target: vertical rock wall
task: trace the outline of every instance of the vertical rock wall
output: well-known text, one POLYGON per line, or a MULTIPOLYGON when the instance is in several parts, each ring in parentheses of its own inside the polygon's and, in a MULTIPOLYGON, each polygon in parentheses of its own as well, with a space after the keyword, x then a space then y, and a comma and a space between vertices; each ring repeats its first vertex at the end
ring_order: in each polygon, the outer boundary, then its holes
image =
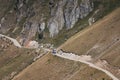
POLYGON ((80 19, 82 19, 88 15, 93 9, 93 4, 92 0, 80 0, 82 1, 76 0, 62 0, 60 1, 56 4, 54 3, 54 1, 52 1, 52 5, 53 4, 55 4, 54 7, 53 5, 51 9, 51 14, 52 16, 48 22, 48 26, 50 34, 50 37, 52 37, 58 34, 59 32, 64 26, 68 29, 69 29, 73 28, 76 22, 80 19))

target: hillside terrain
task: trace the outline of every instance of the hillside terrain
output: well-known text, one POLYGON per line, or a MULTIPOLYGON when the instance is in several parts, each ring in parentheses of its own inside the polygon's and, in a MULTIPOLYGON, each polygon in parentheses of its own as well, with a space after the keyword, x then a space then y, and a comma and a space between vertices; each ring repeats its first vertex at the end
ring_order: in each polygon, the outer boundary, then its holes
MULTIPOLYGON (((118 9, 113 12, 113 13, 108 16, 107 16, 94 24, 93 26, 88 26, 90 27, 78 33, 74 36, 72 37, 59 48, 63 49, 63 51, 72 52, 73 52, 79 55, 84 54, 90 55, 94 58, 96 59, 111 59, 114 63, 115 66, 120 66, 119 61, 120 60, 118 54, 119 56, 119 52, 120 48, 119 50, 120 45, 119 47, 120 41, 120 29, 119 25, 120 21, 120 17, 118 16, 120 16, 119 11, 120 13, 119 9, 118 9), (114 58, 115 58, 115 61, 112 58, 112 57, 114 58), (114 57, 113 57, 113 55, 114 53, 114 57), (112 56, 110 58, 108 57, 112 56), (68 46, 70 47, 65 47, 68 46), (119 62, 116 62, 117 61, 119 62)), ((107 60, 109 61, 111 60, 109 60, 107 60)))
MULTIPOLYGON (((90 26, 82 31, 73 36, 69 39, 62 45, 58 48, 66 52, 72 52, 78 55, 91 55, 93 60, 92 61, 93 63, 104 64, 104 68, 111 72, 112 73, 120 79, 120 74, 119 70, 120 66, 119 62, 120 60, 119 56, 120 48, 119 44, 120 32, 120 26, 119 28, 120 22, 120 16, 119 11, 120 13, 120 8, 117 9, 109 15, 100 20, 91 26, 90 26)), ((53 80, 94 80, 111 80, 106 74, 100 71, 87 66, 88 65, 81 64, 81 63, 68 60, 57 57, 50 54, 47 54, 47 55, 41 58, 31 65, 29 66, 14 78, 13 80, 48 80, 46 79, 53 80)))
POLYGON ((119 80, 120 78, 120 20, 120 0, 0 0, 0 80, 119 80))
POLYGON ((119 6, 120 1, 118 0, 75 0, 32 0, 0 0, 1 5, 0 6, 0 33, 5 34, 12 37, 17 38, 17 39, 20 43, 22 45, 26 46, 28 42, 32 40, 36 40, 41 43, 49 43, 53 44, 58 47, 61 43, 65 42, 68 38, 86 27, 86 26, 90 25, 98 20, 110 12, 114 9, 119 6), (59 39, 59 43, 58 41, 59 39))

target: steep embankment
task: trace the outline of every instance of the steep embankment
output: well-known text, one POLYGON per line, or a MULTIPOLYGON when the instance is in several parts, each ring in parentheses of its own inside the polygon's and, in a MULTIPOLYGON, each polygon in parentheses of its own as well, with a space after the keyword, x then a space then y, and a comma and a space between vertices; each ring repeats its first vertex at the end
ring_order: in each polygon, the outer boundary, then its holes
POLYGON ((119 54, 120 50, 120 26, 119 28, 120 24, 120 16, 119 11, 120 13, 120 8, 119 8, 114 11, 114 12, 107 16, 103 19, 96 23, 92 26, 91 26, 87 29, 81 32, 80 32, 67 41, 67 42, 59 48, 63 49, 65 51, 69 52, 73 52, 79 55, 84 54, 91 55, 93 59, 93 62, 98 62, 98 64, 101 63, 99 64, 104 64, 104 69, 106 69, 111 72, 115 75, 120 78, 120 74, 119 69, 120 65, 119 61, 120 63, 120 56, 119 58, 120 52, 119 54), (68 46, 70 47, 65 47, 68 46))
MULTIPOLYGON (((91 56, 87 55, 82 55, 80 56, 76 55, 73 53, 59 52, 55 54, 57 55, 56 56, 67 59, 75 61, 78 61, 85 64, 89 65, 91 67, 101 71, 105 73, 114 80, 118 80, 120 79, 115 76, 109 71, 105 69, 104 68, 105 64, 101 61, 101 63, 99 62, 95 63, 91 63, 92 59, 91 56), (103 68, 102 69, 102 67, 103 67, 103 68)), ((120 72, 119 69, 118 72, 120 72)))
POLYGON ((53 56, 48 54, 48 55, 45 56, 40 59, 28 67, 24 70, 12 80, 49 80, 47 79, 52 80, 72 80, 79 79, 83 80, 96 79, 100 79, 104 78, 110 80, 112 80, 102 72, 95 69, 89 67, 85 65, 78 62, 73 62, 75 61, 68 60, 53 56), (75 79, 72 79, 73 78, 75 79))
MULTIPOLYGON (((93 57, 93 63, 100 64, 104 64, 103 68, 107 69, 118 77, 120 77, 118 72, 117 74, 115 70, 116 69, 118 69, 119 65, 120 58, 119 57, 119 48, 120 46, 117 44, 119 44, 120 32, 120 26, 119 28, 120 22, 120 8, 117 9, 109 15, 107 16, 103 19, 86 29, 81 32, 78 33, 67 41, 67 42, 60 47, 60 49, 62 49, 65 51, 69 52, 73 52, 79 55, 84 54, 88 54, 92 56, 93 57), (104 59, 105 61, 100 61, 97 59, 104 59), (111 59, 110 57, 112 57, 112 61, 111 59), (96 61, 94 61, 95 58, 96 61), (106 62, 107 59, 108 62, 106 62)), ((19 79, 26 80, 66 80, 73 80, 77 79, 82 80, 90 80, 90 79, 94 80, 99 79, 97 80, 103 79, 112 80, 102 72, 95 69, 89 67, 80 63, 67 60, 56 57, 49 54, 48 54, 37 61, 28 67, 19 74, 12 80, 21 80, 19 79)))
POLYGON ((98 54, 102 52, 106 49, 113 45, 114 44, 119 41, 120 35, 120 26, 119 28, 120 22, 120 16, 119 11, 120 13, 120 8, 118 8, 118 9, 114 11, 114 12, 97 22, 93 25, 82 31, 81 31, 74 36, 72 37, 60 47, 60 48, 64 50, 64 51, 73 52, 79 55, 82 54, 90 54, 94 52, 94 53, 98 54))
MULTIPOLYGON (((85 64, 89 65, 89 66, 104 72, 114 80, 120 80, 116 77, 110 72, 103 68, 100 68, 105 65, 101 63, 91 63, 92 59, 91 56, 83 55, 79 56, 72 53, 66 53, 62 51, 57 51, 57 53, 53 55, 55 55, 59 57, 71 60, 76 61, 78 61, 85 64)), ((19 47, 18 44, 19 44, 15 39, 5 36, 1 34, 0 35, 1 39, 3 36, 4 40, 6 40, 5 37, 12 41, 14 44, 14 45, 19 47), (16 44, 15 45, 15 43, 16 43, 16 44)), ((49 49, 45 49, 45 51, 51 52, 51 50, 49 49)), ((118 72, 119 72, 119 71, 118 70, 118 72)))

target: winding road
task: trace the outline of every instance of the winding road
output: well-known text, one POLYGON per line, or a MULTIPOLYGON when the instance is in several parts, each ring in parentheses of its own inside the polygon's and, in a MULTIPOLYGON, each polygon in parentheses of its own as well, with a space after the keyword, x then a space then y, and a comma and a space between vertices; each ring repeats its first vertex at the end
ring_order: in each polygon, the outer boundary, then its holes
MULTIPOLYGON (((66 53, 62 51, 59 51, 54 54, 52 55, 55 55, 59 57, 71 60, 76 61, 78 61, 82 63, 86 64, 91 67, 99 70, 105 73, 114 80, 120 80, 118 78, 108 71, 102 68, 98 65, 96 64, 91 63, 93 62, 89 62, 92 60, 91 56, 87 55, 83 55, 79 56, 72 53, 66 53)), ((20 48, 22 48, 22 47, 17 40, 4 35, 0 34, 0 37, 5 37, 12 41, 14 44, 16 46, 20 48)), ((44 48, 45 51, 51 52, 51 50, 49 49, 44 48)))

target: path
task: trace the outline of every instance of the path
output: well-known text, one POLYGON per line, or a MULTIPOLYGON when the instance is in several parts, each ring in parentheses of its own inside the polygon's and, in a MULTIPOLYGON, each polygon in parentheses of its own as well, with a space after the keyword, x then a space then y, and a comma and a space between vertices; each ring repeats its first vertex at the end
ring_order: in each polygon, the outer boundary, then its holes
MULTIPOLYGON (((106 73, 106 74, 114 80, 120 80, 118 78, 113 75, 113 74, 106 70, 100 67, 99 65, 91 63, 90 61, 92 61, 92 60, 91 56, 87 55, 83 55, 79 56, 72 53, 66 53, 62 51, 57 52, 56 54, 52 54, 58 56, 59 57, 71 60, 76 61, 78 61, 85 64, 89 65, 89 66, 99 70, 106 73)), ((5 37, 12 41, 14 44, 16 46, 20 48, 22 47, 18 42, 17 40, 4 35, 0 34, 0 37, 5 37)), ((51 52, 51 50, 46 48, 42 48, 46 51, 51 52)))
POLYGON ((71 53, 59 52, 55 54, 56 56, 67 59, 75 61, 78 61, 85 64, 89 65, 91 67, 99 70, 106 73, 106 74, 114 80, 120 80, 118 78, 113 75, 113 74, 106 70, 100 67, 99 65, 91 63, 90 61, 92 60, 91 56, 85 55, 83 55, 79 56, 71 53))
POLYGON ((17 40, 7 36, 0 34, 0 37, 4 37, 12 41, 14 45, 20 48, 22 47, 18 42, 17 40))

